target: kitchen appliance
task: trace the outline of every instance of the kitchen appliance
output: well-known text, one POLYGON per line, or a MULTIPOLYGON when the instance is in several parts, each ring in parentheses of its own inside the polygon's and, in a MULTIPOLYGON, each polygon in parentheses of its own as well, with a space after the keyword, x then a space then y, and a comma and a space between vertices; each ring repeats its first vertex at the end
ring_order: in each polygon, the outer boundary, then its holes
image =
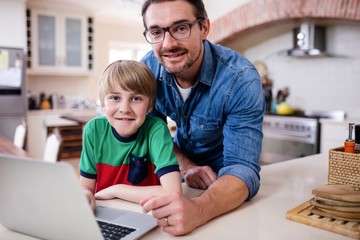
POLYGON ((343 120, 346 114, 342 111, 323 112, 321 111, 307 111, 302 114, 286 116, 274 115, 265 115, 263 122, 263 141, 262 150, 260 158, 260 163, 264 165, 311 155, 316 154, 320 152, 320 125, 319 118, 327 118, 343 120))
POLYGON ((16 127, 26 118, 26 107, 25 84, 24 50, 20 48, 16 48, 0 47, 0 134, 13 141, 16 127))
POLYGON ((303 22, 300 26, 293 29, 293 48, 279 52, 287 56, 296 57, 330 57, 331 55, 326 52, 326 27, 317 25, 311 22, 303 22))

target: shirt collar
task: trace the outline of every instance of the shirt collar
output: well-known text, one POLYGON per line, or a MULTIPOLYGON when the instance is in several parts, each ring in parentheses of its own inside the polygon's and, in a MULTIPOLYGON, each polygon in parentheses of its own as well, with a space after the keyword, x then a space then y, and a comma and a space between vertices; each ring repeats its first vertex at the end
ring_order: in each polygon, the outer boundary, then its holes
POLYGON ((118 134, 115 129, 111 126, 112 132, 114 136, 117 140, 121 142, 128 143, 136 140, 137 136, 139 131, 138 131, 132 135, 128 137, 123 137, 118 134))

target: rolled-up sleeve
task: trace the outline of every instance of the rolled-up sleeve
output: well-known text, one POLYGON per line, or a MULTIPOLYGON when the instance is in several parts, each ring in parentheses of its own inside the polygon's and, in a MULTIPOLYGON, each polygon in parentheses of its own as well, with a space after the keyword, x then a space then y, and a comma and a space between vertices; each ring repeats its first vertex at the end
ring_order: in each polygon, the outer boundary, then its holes
POLYGON ((264 97, 262 93, 261 79, 255 69, 250 67, 246 67, 237 76, 241 81, 235 81, 233 86, 226 96, 227 100, 226 107, 227 118, 223 129, 224 137, 224 167, 219 172, 219 177, 225 175, 233 175, 243 180, 248 187, 249 191, 249 199, 255 196, 259 189, 260 185, 260 165, 259 161, 263 136, 262 131, 262 124, 265 107, 264 97))

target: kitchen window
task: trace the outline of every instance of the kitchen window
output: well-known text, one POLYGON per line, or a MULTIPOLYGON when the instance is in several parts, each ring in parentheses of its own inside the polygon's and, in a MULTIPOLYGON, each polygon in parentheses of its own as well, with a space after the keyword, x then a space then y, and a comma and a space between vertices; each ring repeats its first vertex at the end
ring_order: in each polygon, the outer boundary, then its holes
POLYGON ((148 44, 139 43, 121 42, 111 42, 109 48, 109 52, 108 59, 109 63, 111 63, 115 61, 120 59, 125 60, 133 60, 140 61, 143 56, 149 51, 151 50, 151 46, 148 44))

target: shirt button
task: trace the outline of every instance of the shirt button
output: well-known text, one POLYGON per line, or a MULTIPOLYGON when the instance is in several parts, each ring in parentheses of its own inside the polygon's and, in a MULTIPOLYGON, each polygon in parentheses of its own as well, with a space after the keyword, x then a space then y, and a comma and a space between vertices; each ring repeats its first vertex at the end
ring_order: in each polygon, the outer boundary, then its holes
POLYGON ((200 128, 203 129, 204 129, 204 125, 200 125, 200 128))
POLYGON ((185 139, 186 138, 186 134, 183 134, 183 138, 185 139))

